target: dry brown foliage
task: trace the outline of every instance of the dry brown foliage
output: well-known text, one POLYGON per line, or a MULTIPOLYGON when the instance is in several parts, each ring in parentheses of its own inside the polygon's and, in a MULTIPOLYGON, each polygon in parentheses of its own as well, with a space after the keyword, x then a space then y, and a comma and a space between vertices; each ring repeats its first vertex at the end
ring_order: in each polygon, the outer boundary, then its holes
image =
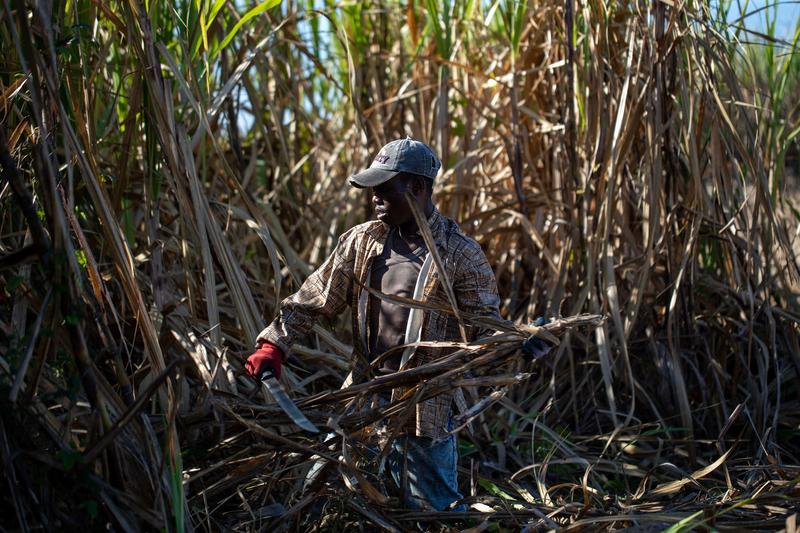
POLYGON ((501 527, 513 530, 793 529, 800 495, 800 363, 796 210, 783 199, 798 133, 796 42, 765 41, 784 53, 764 86, 739 37, 702 3, 658 2, 354 2, 306 9, 292 1, 248 19, 239 4, 75 1, 64 4, 10 0, 0 7, 0 286, 0 453, 2 457, 4 529, 239 530, 408 530, 420 521, 472 531, 501 527), (496 271, 506 319, 500 335, 457 347, 448 360, 339 390, 350 364, 347 318, 321 325, 295 351, 284 381, 305 413, 333 436, 328 441, 302 433, 242 375, 242 360, 278 304, 332 251, 339 233, 370 216, 368 194, 344 186, 346 176, 366 165, 381 143, 406 134, 431 142, 446 162, 435 189, 436 204, 482 245, 496 271), (467 390, 471 410, 459 416, 460 477, 470 512, 436 513, 404 510, 367 451, 386 415, 401 419, 418 401, 458 384, 467 390), (526 365, 517 355, 532 320, 539 315, 563 318, 544 328, 561 340, 550 358, 526 365), (411 392, 389 407, 368 408, 373 393, 403 383, 411 392), (313 483, 304 479, 317 459, 327 466, 313 483))

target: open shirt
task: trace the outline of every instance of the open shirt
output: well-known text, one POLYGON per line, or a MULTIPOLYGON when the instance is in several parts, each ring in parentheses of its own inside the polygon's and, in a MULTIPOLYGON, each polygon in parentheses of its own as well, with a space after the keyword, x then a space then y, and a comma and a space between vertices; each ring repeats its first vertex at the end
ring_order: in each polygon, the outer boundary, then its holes
MULTIPOLYGON (((319 316, 334 317, 341 314, 348 305, 352 308, 353 352, 351 360, 351 378, 354 383, 362 382, 372 377, 366 331, 369 318, 367 310, 368 294, 363 288, 370 285, 370 273, 374 259, 382 253, 390 227, 380 221, 369 221, 352 228, 340 236, 336 248, 324 263, 306 279, 298 291, 281 302, 278 315, 258 336, 258 342, 271 342, 287 353, 298 339, 308 333, 319 316)), ((463 233, 455 222, 435 209, 427 220, 433 239, 453 288, 459 310, 471 315, 487 316, 499 319, 499 298, 494 274, 479 244, 463 233)), ((412 431, 417 435, 437 439, 446 435, 455 389, 418 403, 412 431)), ((424 310, 421 316, 420 341, 462 341, 456 316, 445 312, 424 310)), ((421 300, 449 308, 450 304, 440 282, 440 275, 434 264, 428 269, 421 283, 421 300)), ((418 347, 408 357, 408 368, 432 362, 449 353, 453 349, 418 347)), ((473 340, 485 332, 466 324, 467 341, 473 340)))

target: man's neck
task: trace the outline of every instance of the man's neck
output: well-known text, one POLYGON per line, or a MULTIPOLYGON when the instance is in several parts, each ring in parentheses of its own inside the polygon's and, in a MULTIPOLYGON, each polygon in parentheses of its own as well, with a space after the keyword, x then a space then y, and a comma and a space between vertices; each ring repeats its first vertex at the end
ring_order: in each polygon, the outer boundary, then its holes
MULTIPOLYGON (((415 234, 419 232, 419 229, 415 219, 413 217, 405 224, 398 226, 401 236, 410 236, 415 234)), ((423 209, 423 213, 426 220, 433 214, 434 208, 432 201, 429 200, 425 205, 423 209)))

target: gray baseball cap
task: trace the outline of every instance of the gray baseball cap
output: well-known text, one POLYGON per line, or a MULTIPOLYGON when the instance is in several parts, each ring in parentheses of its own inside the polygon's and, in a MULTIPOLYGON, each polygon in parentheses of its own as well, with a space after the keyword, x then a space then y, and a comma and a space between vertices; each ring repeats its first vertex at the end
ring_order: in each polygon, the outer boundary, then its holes
POLYGON ((369 168, 349 177, 349 183, 356 187, 375 187, 393 178, 402 172, 419 175, 433 180, 441 167, 441 162, 431 148, 425 144, 409 137, 390 142, 383 147, 375 157, 369 168))

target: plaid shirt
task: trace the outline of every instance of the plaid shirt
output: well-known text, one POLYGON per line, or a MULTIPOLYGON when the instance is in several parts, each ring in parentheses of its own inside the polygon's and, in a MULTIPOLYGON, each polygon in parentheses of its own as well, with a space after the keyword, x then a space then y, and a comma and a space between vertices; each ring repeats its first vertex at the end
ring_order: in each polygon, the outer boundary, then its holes
MULTIPOLYGON (((369 285, 371 266, 374 258, 382 252, 389 228, 381 221, 370 221, 351 228, 341 236, 333 253, 302 285, 298 291, 281 302, 278 316, 258 336, 258 342, 266 341, 276 345, 288 354, 293 343, 309 332, 318 316, 334 317, 341 314, 347 306, 351 306, 354 344, 351 366, 353 382, 362 382, 371 376, 365 339, 368 315, 363 306, 362 287, 369 285)), ((499 298, 494 274, 479 244, 464 234, 455 222, 434 209, 428 221, 433 238, 454 291, 459 309, 470 314, 499 318, 499 298)), ((447 434, 447 424, 455 391, 451 391, 419 403, 416 407, 415 435, 437 439, 447 434)), ((461 341, 457 319, 448 313, 424 310, 420 341, 461 341)), ((434 265, 425 281, 422 301, 450 306, 439 280, 439 274, 434 265)), ((429 363, 452 351, 452 349, 419 347, 408 367, 429 363)), ((466 324, 467 340, 474 340, 481 332, 466 324)))

